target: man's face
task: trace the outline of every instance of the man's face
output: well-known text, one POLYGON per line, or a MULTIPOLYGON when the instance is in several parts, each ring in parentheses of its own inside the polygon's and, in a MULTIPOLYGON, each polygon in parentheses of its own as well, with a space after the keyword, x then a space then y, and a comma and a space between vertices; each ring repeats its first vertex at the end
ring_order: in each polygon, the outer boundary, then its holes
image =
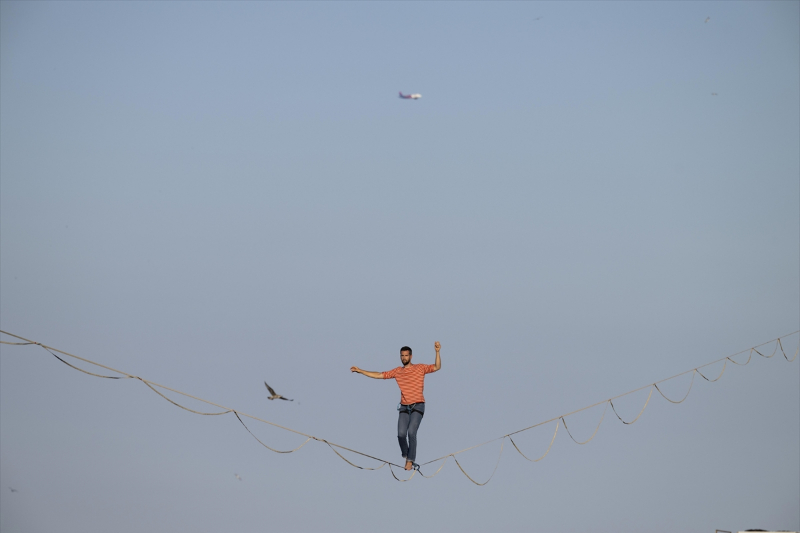
POLYGON ((407 350, 402 350, 400 354, 401 361, 404 366, 408 365, 410 362, 412 357, 411 353, 407 350))

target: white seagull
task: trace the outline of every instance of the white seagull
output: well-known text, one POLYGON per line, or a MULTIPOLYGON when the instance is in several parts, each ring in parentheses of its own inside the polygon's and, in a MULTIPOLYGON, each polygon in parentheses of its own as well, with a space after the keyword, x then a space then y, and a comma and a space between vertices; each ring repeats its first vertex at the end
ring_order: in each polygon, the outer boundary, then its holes
POLYGON ((268 399, 271 400, 279 399, 289 401, 294 401, 293 399, 289 399, 284 397, 283 396, 278 394, 265 382, 264 383, 271 395, 268 399))
POLYGON ((412 99, 414 100, 419 99, 423 96, 422 95, 417 93, 413 94, 405 95, 401 92, 399 92, 399 97, 402 99, 412 99))
POLYGON ((242 481, 242 479, 239 475, 235 473, 234 476, 240 481, 242 481))

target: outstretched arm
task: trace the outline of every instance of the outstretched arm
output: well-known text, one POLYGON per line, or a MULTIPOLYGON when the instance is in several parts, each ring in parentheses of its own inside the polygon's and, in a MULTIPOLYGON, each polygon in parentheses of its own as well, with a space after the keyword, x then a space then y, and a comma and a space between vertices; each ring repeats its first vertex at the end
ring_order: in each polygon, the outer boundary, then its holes
POLYGON ((383 379, 383 372, 378 372, 366 371, 359 368, 355 366, 351 367, 351 372, 356 372, 371 378, 379 379, 383 379))
POLYGON ((436 371, 440 370, 441 366, 440 351, 441 346, 438 340, 435 344, 436 358, 434 368, 435 366, 435 371, 436 371))

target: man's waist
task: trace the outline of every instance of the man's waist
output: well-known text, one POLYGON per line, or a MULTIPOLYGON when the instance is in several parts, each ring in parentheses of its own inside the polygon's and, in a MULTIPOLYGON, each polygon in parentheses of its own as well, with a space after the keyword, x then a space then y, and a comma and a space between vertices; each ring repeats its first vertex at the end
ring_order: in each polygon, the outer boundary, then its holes
POLYGON ((400 412, 405 412, 409 414, 416 412, 421 413, 419 414, 424 414, 425 410, 425 402, 415 402, 417 403, 407 404, 399 403, 396 409, 400 412))

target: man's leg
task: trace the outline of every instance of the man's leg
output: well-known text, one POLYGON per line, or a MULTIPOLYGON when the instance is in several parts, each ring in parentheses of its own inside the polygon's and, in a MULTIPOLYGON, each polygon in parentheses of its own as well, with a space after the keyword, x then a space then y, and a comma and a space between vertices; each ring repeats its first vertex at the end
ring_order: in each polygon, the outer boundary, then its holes
POLYGON ((417 440, 417 431, 424 415, 417 411, 413 411, 410 416, 410 420, 408 426, 408 452, 407 459, 415 463, 416 456, 417 440))
POLYGON ((397 435, 403 459, 405 460, 408 456, 409 449, 406 437, 408 431, 410 418, 408 412, 402 410, 399 414, 397 435))

